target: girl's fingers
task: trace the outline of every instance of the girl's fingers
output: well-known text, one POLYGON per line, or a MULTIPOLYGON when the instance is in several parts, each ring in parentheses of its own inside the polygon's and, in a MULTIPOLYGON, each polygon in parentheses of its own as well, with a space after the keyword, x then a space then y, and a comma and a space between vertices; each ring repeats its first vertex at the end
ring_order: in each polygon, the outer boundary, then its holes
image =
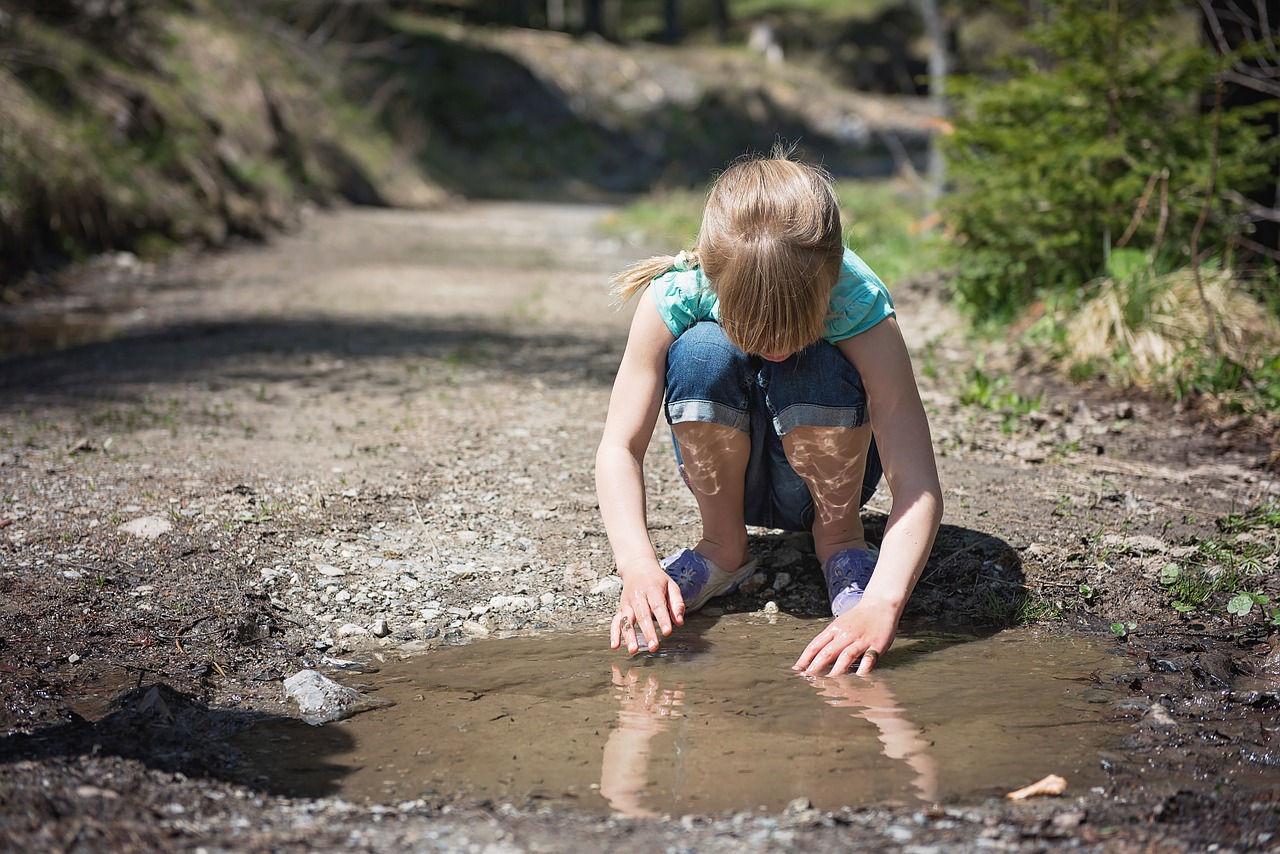
POLYGON ((619 648, 621 640, 623 615, 616 614, 611 622, 610 635, 610 647, 613 651, 619 648))
POLYGON ((856 657, 856 646, 847 646, 837 657, 828 675, 833 676, 839 675, 847 671, 856 657))
POLYGON ((670 603, 672 617, 676 625, 681 626, 684 624, 685 604, 677 583, 673 580, 669 580, 667 587, 667 598, 670 603))
POLYGON ((866 675, 879 663, 879 653, 873 649, 868 649, 862 653, 861 662, 855 674, 862 677, 866 675))
POLYGON ((826 646, 829 640, 829 630, 824 630, 809 643, 799 657, 793 666, 792 670, 808 670, 810 664, 821 649, 826 646))
POLYGON ((667 602, 663 596, 662 591, 652 591, 648 603, 654 615, 657 619, 658 625, 662 635, 665 636, 670 635, 672 628, 672 620, 667 608, 667 602))
POLYGON ((649 609, 647 607, 639 612, 639 627, 643 635, 647 648, 651 651, 657 650, 658 644, 658 635, 649 609))
POLYGON ((634 655, 639 649, 635 634, 633 618, 629 615, 619 615, 618 619, 620 644, 625 644, 629 654, 634 655))
POLYGON ((835 639, 831 639, 820 649, 808 666, 804 671, 805 675, 816 675, 839 655, 841 647, 835 639))

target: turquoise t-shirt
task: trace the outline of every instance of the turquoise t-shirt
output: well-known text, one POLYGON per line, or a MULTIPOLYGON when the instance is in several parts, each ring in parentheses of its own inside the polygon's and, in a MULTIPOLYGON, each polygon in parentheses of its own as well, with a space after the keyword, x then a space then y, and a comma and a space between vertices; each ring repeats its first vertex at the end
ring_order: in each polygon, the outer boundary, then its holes
MULTIPOLYGON (((880 279, 853 250, 846 248, 840 273, 829 301, 824 339, 833 343, 863 332, 895 313, 889 291, 880 279)), ((706 320, 720 322, 718 298, 700 268, 670 270, 653 280, 652 293, 660 315, 672 333, 677 337, 696 323, 706 320)))

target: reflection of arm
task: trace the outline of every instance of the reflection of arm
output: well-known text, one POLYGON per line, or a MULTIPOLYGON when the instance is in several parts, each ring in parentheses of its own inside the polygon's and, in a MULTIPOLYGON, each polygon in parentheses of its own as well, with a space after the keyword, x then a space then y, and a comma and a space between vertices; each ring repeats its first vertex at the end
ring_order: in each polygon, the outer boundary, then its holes
POLYGON ((830 705, 843 708, 861 708, 855 714, 876 726, 886 757, 906 763, 916 774, 913 784, 922 800, 933 801, 937 799, 937 768, 933 758, 926 752, 930 744, 920 734, 919 728, 908 720, 889 687, 883 683, 869 679, 855 682, 848 676, 815 679, 815 683, 830 705))
POLYGON ((600 792, 613 809, 625 815, 635 817, 652 817, 660 814, 640 804, 640 796, 648 780, 649 743, 656 730, 646 732, 643 728, 633 728, 623 724, 620 717, 620 726, 609 735, 604 748, 600 787, 600 792))
POLYGON ((640 804, 641 795, 648 783, 650 744, 654 735, 669 728, 674 718, 681 716, 680 708, 683 704, 683 690, 661 691, 657 676, 648 676, 644 696, 637 696, 635 692, 639 678, 636 669, 630 669, 624 678, 617 664, 613 664, 614 684, 622 689, 618 726, 608 737, 603 752, 600 793, 616 811, 632 817, 652 817, 660 814, 640 804))

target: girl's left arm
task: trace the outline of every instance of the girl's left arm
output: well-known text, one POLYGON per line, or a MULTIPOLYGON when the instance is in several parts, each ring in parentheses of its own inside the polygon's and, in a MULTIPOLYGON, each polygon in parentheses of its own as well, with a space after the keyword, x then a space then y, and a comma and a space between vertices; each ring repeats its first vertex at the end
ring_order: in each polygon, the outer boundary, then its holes
POLYGON ((862 600, 855 607, 830 623, 806 648, 793 667, 813 676, 829 665, 831 675, 845 672, 860 657, 859 676, 868 673, 893 642, 902 612, 927 560, 942 517, 942 497, 928 422, 915 380, 908 352, 895 317, 889 317, 866 331, 836 343, 839 349, 861 374, 866 392, 874 436, 893 500, 876 567, 862 600))

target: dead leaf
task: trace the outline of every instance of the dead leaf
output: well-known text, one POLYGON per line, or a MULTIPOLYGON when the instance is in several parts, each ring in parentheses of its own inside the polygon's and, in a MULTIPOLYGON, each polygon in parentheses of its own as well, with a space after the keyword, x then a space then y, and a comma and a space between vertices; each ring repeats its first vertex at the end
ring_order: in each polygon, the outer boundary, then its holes
POLYGON ((1067 782, 1063 777, 1051 774, 1036 782, 1021 789, 1009 793, 1005 796, 1010 799, 1019 800, 1042 795, 1050 795, 1055 796, 1060 795, 1066 790, 1067 782))

